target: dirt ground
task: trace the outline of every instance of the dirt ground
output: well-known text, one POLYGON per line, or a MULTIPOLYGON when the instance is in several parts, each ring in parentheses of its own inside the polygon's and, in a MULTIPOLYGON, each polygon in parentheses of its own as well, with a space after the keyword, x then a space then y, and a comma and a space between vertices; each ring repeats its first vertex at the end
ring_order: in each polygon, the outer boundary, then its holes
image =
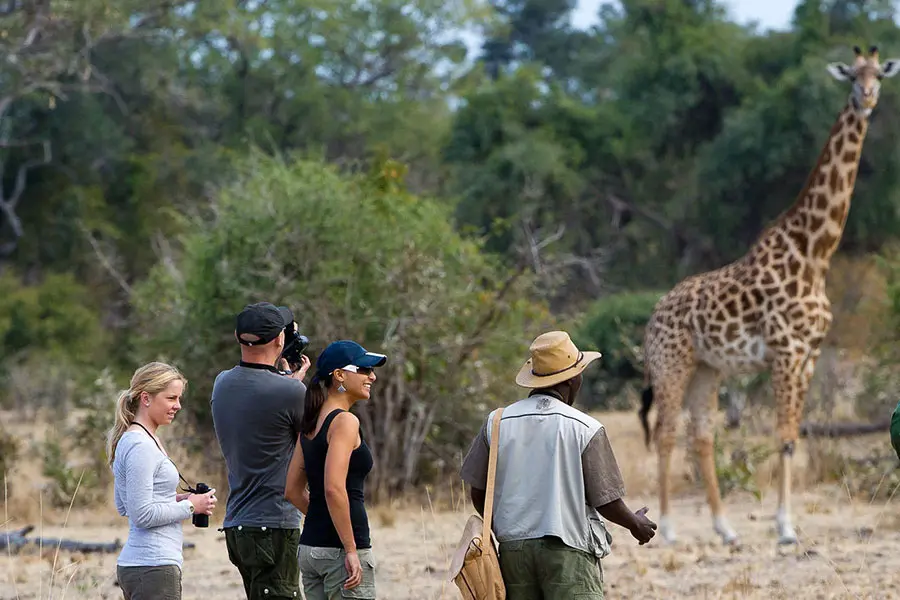
MULTIPOLYGON (((726 496, 727 512, 743 543, 737 548, 724 547, 714 533, 701 491, 679 478, 673 516, 679 539, 678 547, 665 547, 659 538, 640 548, 623 529, 610 525, 614 539, 613 552, 603 563, 608 598, 662 599, 677 598, 717 599, 722 598, 779 599, 900 598, 900 513, 895 505, 900 499, 871 501, 852 500, 841 485, 803 485, 803 444, 798 453, 797 486, 793 504, 796 524, 802 542, 796 547, 778 548, 774 530, 775 492, 770 470, 760 469, 765 491, 762 501, 743 491, 726 496)), ((376 507, 371 510, 372 535, 378 559, 377 576, 378 597, 387 600, 453 599, 460 597, 446 576, 447 564, 470 509, 459 502, 455 509, 376 507)), ((0 558, 0 599, 122 598, 114 582, 116 555, 75 555, 46 548, 42 557, 31 551, 0 558)), ((197 545, 185 552, 184 600, 245 598, 237 571, 228 561, 223 535, 214 528, 198 530, 186 523, 184 539, 197 545)), ((644 449, 631 414, 600 415, 608 429, 629 488, 628 504, 634 509, 649 505, 652 519, 659 510, 654 493, 655 456, 644 449)), ((73 513, 63 528, 64 514, 47 514, 39 521, 10 514, 1 529, 43 524, 43 536, 107 542, 125 538, 128 526, 111 516, 110 510, 73 513)))

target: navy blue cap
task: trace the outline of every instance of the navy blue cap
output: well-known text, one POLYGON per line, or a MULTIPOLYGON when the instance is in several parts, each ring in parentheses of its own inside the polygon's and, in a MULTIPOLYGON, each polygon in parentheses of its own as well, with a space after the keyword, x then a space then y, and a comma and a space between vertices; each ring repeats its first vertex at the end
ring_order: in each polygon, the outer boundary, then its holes
POLYGON ((351 365, 359 367, 378 367, 384 365, 387 359, 386 355, 369 352, 358 343, 348 340, 334 341, 326 347, 318 357, 316 364, 316 372, 313 383, 323 380, 336 370, 351 365))

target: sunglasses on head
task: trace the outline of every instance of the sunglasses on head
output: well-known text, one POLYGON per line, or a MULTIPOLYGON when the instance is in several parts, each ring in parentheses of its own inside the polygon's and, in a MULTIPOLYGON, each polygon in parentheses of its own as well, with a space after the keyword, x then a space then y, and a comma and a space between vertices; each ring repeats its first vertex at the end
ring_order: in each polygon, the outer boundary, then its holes
POLYGON ((361 367, 354 365, 348 365, 342 368, 343 370, 356 373, 366 376, 371 375, 374 371, 374 367, 361 367))

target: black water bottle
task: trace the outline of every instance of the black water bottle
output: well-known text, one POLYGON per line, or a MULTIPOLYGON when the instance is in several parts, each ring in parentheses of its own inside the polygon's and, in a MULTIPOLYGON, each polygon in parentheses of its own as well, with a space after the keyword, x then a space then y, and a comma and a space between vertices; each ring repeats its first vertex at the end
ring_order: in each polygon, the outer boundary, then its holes
MULTIPOLYGON (((208 528, 209 523, 209 515, 202 513, 194 513, 192 517, 192 524, 196 527, 208 528)), ((211 488, 209 488, 207 484, 200 482, 202 483, 197 483, 195 493, 199 495, 209 492, 211 488)))

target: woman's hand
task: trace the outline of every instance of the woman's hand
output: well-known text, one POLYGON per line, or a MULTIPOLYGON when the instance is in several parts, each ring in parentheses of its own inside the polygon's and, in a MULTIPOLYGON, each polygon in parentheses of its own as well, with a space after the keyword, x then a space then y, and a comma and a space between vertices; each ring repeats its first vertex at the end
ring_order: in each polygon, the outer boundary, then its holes
POLYGON ((202 514, 211 515, 216 505, 217 500, 215 496, 215 489, 211 489, 209 492, 202 494, 189 494, 187 499, 194 507, 194 514, 202 514))
POLYGON ((345 558, 345 568, 348 574, 346 581, 345 579, 344 589, 351 589, 359 585, 362 580, 362 569, 359 557, 356 551, 347 552, 345 558))

